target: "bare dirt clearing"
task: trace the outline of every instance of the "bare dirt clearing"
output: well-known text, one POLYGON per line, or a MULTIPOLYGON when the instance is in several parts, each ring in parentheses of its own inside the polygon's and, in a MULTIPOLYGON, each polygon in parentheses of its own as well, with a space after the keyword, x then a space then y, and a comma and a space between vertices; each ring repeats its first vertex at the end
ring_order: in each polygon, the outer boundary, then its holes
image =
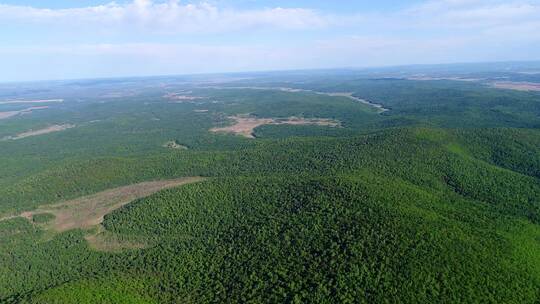
POLYGON ((34 110, 46 109, 49 107, 47 106, 41 106, 37 107, 32 107, 21 110, 15 111, 0 112, 0 119, 4 119, 19 115, 28 114, 32 112, 34 110))
POLYGON ((199 182, 205 179, 201 177, 187 177, 178 179, 146 182, 115 188, 91 195, 55 204, 41 206, 37 209, 32 211, 24 212, 17 216, 9 216, 2 219, 3 221, 17 217, 23 217, 32 220, 33 216, 39 214, 48 213, 52 214, 56 217, 49 223, 47 228, 60 232, 75 229, 85 229, 92 228, 102 223, 104 216, 109 213, 131 202, 136 199, 148 196, 161 190, 191 183, 199 182))
POLYGON ((202 181, 204 179, 197 177, 169 180, 145 182, 107 190, 96 194, 52 205, 42 207, 37 210, 32 212, 34 214, 47 212, 55 215, 56 217, 53 222, 53 228, 57 231, 64 231, 79 228, 89 228, 101 224, 105 215, 127 204, 136 199, 150 195, 161 190, 191 183, 202 181))
POLYGON ((163 147, 173 149, 187 150, 189 148, 185 146, 184 146, 175 141, 169 141, 163 145, 163 147))
POLYGON ((61 131, 75 127, 75 125, 67 124, 63 124, 65 125, 56 125, 50 126, 46 128, 36 130, 32 130, 15 135, 17 136, 10 137, 6 138, 9 139, 16 140, 28 137, 41 135, 61 131))
MULTIPOLYGON (((203 99, 203 97, 194 96, 188 95, 182 95, 179 93, 169 93, 165 95, 164 94, 163 98, 171 100, 171 102, 175 103, 192 102, 196 100, 203 99)), ((187 92, 183 94, 189 94, 192 92, 187 92)))
POLYGON ((231 133, 249 138, 255 138, 253 132, 255 128, 264 125, 312 125, 336 127, 340 127, 340 122, 334 120, 314 118, 308 119, 296 117, 290 117, 285 119, 265 118, 256 118, 245 115, 229 116, 228 118, 234 120, 234 124, 230 126, 210 129, 211 132, 220 132, 231 133))
POLYGON ((205 179, 201 177, 187 177, 178 179, 146 182, 115 188, 87 196, 55 204, 41 206, 36 210, 24 212, 18 215, 8 216, 0 219, 0 221, 8 220, 19 217, 27 218, 32 223, 35 216, 45 214, 51 214, 55 216, 48 222, 37 224, 51 235, 53 235, 58 232, 62 232, 74 229, 85 229, 88 233, 85 238, 88 242, 90 246, 96 250, 107 251, 119 251, 127 249, 145 248, 147 244, 126 238, 107 231, 101 226, 105 215, 139 198, 148 196, 162 190, 192 183, 200 182, 205 179))
POLYGON ((540 91, 540 83, 522 82, 504 82, 500 81, 502 82, 496 82, 492 83, 492 86, 496 88, 504 89, 508 89, 522 91, 540 91))

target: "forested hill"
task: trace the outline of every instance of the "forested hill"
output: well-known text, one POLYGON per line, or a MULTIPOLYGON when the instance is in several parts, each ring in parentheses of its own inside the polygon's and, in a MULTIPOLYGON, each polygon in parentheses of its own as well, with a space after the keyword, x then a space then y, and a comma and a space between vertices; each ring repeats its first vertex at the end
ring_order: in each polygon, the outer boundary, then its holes
POLYGON ((91 290, 106 298, 128 294, 138 301, 169 302, 181 297, 188 302, 225 301, 239 302, 328 301, 423 301, 479 301, 490 298, 510 302, 534 302, 539 295, 540 267, 538 263, 540 206, 538 135, 537 131, 506 129, 464 131, 422 128, 389 130, 351 138, 297 138, 264 142, 238 153, 182 154, 141 158, 106 159, 53 169, 4 190, 2 206, 36 206, 57 197, 71 198, 117 185, 145 179, 198 175, 210 177, 206 182, 165 191, 133 203, 106 216, 103 226, 109 232, 153 245, 144 250, 130 250, 114 254, 93 251, 82 240, 84 231, 67 231, 43 243, 44 232, 22 219, 2 222, 3 283, 0 294, 10 294, 4 300, 32 299, 37 303, 70 302, 91 290), (51 263, 52 258, 61 258, 65 264, 51 263), (111 184, 95 184, 92 180, 106 180, 111 184), (44 186, 28 188, 29 183, 44 186))
MULTIPOLYGON (((443 73, 430 79, 412 80, 406 75, 382 77, 363 73, 313 72, 255 74, 220 83, 199 77, 81 81, 56 83, 37 91, 25 85, 0 91, 12 101, 0 105, 0 132, 0 303, 418 303, 538 303, 540 296, 540 97, 539 93, 493 88, 489 77, 476 81, 457 80, 443 73)), ((500 72, 510 77, 527 77, 500 72)))

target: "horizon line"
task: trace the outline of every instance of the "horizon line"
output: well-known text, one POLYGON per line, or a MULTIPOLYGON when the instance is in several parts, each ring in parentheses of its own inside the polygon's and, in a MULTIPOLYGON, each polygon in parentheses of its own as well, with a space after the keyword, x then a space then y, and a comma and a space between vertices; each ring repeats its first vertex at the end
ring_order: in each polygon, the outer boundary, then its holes
POLYGON ((307 68, 293 69, 259 70, 230 71, 216 72, 202 72, 184 73, 136 75, 114 76, 107 76, 63 78, 51 79, 21 80, 0 80, 0 84, 11 84, 34 83, 54 82, 77 81, 102 80, 125 79, 150 78, 171 77, 177 77, 213 75, 229 75, 250 73, 251 74, 261 73, 298 72, 318 71, 355 70, 385 69, 398 68, 418 67, 439 66, 466 65, 485 64, 507 64, 530 63, 536 63, 540 64, 540 59, 536 59, 534 60, 513 60, 491 61, 467 61, 459 62, 437 63, 415 63, 405 64, 385 65, 354 67, 350 66, 346 67, 307 68))

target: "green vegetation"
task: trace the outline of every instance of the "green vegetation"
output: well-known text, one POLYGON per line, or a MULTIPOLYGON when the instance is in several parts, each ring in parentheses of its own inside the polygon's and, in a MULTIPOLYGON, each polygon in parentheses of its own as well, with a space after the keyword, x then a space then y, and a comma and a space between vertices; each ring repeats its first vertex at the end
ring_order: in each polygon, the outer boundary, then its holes
MULTIPOLYGON (((79 103, 71 100, 40 113, 0 121, 0 138, 50 123, 72 123, 77 128, 15 141, 0 141, 0 215, 7 217, 0 221, 0 303, 207 303, 211 302, 290 303, 412 303, 455 302, 537 303, 540 296, 540 169, 539 94, 487 89, 480 84, 445 81, 418 82, 395 79, 366 79, 341 75, 314 77, 296 76, 296 83, 270 77, 226 83, 217 89, 169 81, 166 93, 161 87, 163 79, 138 91, 136 83, 101 82, 76 84, 88 96, 79 103), (163 190, 106 214, 102 226, 51 233, 42 226, 55 218, 51 213, 34 214, 31 220, 9 216, 117 187, 145 181, 187 177, 204 176, 206 181, 163 190), (211 127, 227 125, 229 115, 248 114, 265 118, 299 117, 338 119, 344 127, 274 125, 255 128, 256 139, 208 132, 211 127), (392 109, 382 114, 352 99, 305 92, 240 88, 236 87, 294 87, 323 92, 349 92, 392 109), (203 98, 178 103, 163 97, 169 91, 203 98), (136 95, 103 100, 99 95, 128 89, 136 95), (180 144, 182 148, 164 149, 166 143, 180 144)), ((83 94, 67 85, 53 89, 72 97, 83 94)))
POLYGON ((101 281, 95 280, 83 280, 63 285, 49 290, 31 300, 30 303, 41 304, 58 304, 79 303, 83 304, 106 303, 150 304, 157 303, 157 302, 148 297, 139 294, 140 290, 146 287, 143 282, 136 281, 131 278, 127 279, 111 278, 107 278, 101 281))
POLYGON ((32 217, 32 221, 35 223, 39 224, 46 223, 54 219, 55 218, 54 214, 48 213, 40 213, 38 214, 34 214, 32 217))

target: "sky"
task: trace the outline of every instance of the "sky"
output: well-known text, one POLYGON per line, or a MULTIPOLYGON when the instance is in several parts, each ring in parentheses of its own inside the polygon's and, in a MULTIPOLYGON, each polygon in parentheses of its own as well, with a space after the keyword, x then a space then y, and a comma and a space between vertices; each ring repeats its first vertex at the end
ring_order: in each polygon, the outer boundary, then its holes
POLYGON ((438 63, 540 60, 540 0, 414 0, 410 1, 384 0, 373 1, 329 0, 225 0, 203 1, 163 0, 118 0, 113 2, 105 0, 0 0, 0 81, 11 81, 182 74, 323 68, 346 68, 438 63))

